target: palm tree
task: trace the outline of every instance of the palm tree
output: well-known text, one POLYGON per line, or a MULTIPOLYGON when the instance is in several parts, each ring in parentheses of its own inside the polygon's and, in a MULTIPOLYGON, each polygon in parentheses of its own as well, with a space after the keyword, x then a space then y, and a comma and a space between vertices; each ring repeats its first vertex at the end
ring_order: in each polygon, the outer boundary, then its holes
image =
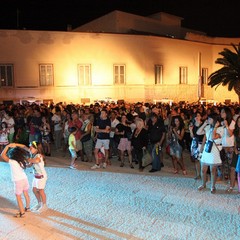
POLYGON ((210 75, 208 79, 210 80, 208 84, 212 87, 216 86, 216 88, 220 85, 224 86, 228 85, 228 89, 230 92, 233 88, 234 90, 238 96, 239 102, 240 104, 240 43, 237 45, 231 44, 236 52, 234 52, 226 48, 221 52, 219 54, 223 57, 217 59, 215 62, 216 64, 220 64, 224 66, 220 69, 214 72, 210 75))

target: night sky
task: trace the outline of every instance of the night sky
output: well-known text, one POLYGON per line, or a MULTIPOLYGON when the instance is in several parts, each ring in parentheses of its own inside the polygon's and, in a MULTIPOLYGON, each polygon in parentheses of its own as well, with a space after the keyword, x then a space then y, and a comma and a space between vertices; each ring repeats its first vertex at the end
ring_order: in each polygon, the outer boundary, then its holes
POLYGON ((139 15, 146 16, 161 11, 184 18, 182 26, 205 32, 210 36, 229 37, 240 37, 240 0, 165 0, 70 0, 66 1, 62 0, 11 0, 0 0, 0 29, 18 29, 41 30, 47 30, 66 31, 68 23, 75 28, 96 18, 115 10, 123 11, 139 15))

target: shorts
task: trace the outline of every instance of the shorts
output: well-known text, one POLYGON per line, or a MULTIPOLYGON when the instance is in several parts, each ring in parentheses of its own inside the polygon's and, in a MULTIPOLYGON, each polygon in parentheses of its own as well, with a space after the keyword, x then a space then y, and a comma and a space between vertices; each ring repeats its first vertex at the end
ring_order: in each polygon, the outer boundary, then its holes
POLYGON ((174 145, 170 145, 170 155, 173 156, 174 156, 179 159, 182 157, 182 148, 180 144, 176 144, 174 145))
POLYGON ((76 159, 77 158, 77 154, 75 150, 76 149, 69 149, 69 150, 71 157, 72 158, 76 159))
POLYGON ((33 178, 32 186, 34 189, 34 187, 38 189, 44 189, 46 185, 47 179, 47 178, 45 175, 44 178, 39 179, 37 178, 33 178))
POLYGON ((97 139, 97 141, 95 145, 95 148, 99 149, 103 147, 104 147, 105 150, 108 150, 109 148, 110 139, 97 139))
POLYGON ((121 137, 120 142, 118 146, 118 148, 120 151, 131 150, 131 142, 126 138, 122 138, 121 137))
POLYGON ((14 190, 16 195, 21 195, 24 191, 28 191, 29 187, 29 183, 27 178, 25 179, 24 179, 17 181, 14 182, 14 190))

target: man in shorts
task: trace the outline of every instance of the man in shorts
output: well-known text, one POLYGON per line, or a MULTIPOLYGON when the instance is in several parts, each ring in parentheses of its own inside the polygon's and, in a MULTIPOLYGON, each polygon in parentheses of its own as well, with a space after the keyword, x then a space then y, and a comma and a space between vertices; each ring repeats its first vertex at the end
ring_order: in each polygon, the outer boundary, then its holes
POLYGON ((96 160, 96 164, 90 168, 93 169, 99 169, 100 167, 100 163, 98 155, 98 153, 100 149, 104 149, 104 153, 105 157, 102 161, 102 167, 105 168, 106 168, 108 160, 109 152, 110 134, 111 126, 111 122, 108 116, 107 110, 106 109, 102 109, 101 112, 100 117, 97 121, 95 129, 97 139, 94 151, 94 155, 96 160))

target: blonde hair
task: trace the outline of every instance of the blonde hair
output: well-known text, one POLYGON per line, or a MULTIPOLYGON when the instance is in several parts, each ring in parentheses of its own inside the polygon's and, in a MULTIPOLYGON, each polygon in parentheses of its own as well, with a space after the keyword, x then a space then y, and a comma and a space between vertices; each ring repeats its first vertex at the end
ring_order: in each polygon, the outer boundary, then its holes
POLYGON ((142 128, 140 129, 144 128, 144 123, 143 119, 142 119, 138 117, 135 118, 135 123, 137 128, 142 128))

